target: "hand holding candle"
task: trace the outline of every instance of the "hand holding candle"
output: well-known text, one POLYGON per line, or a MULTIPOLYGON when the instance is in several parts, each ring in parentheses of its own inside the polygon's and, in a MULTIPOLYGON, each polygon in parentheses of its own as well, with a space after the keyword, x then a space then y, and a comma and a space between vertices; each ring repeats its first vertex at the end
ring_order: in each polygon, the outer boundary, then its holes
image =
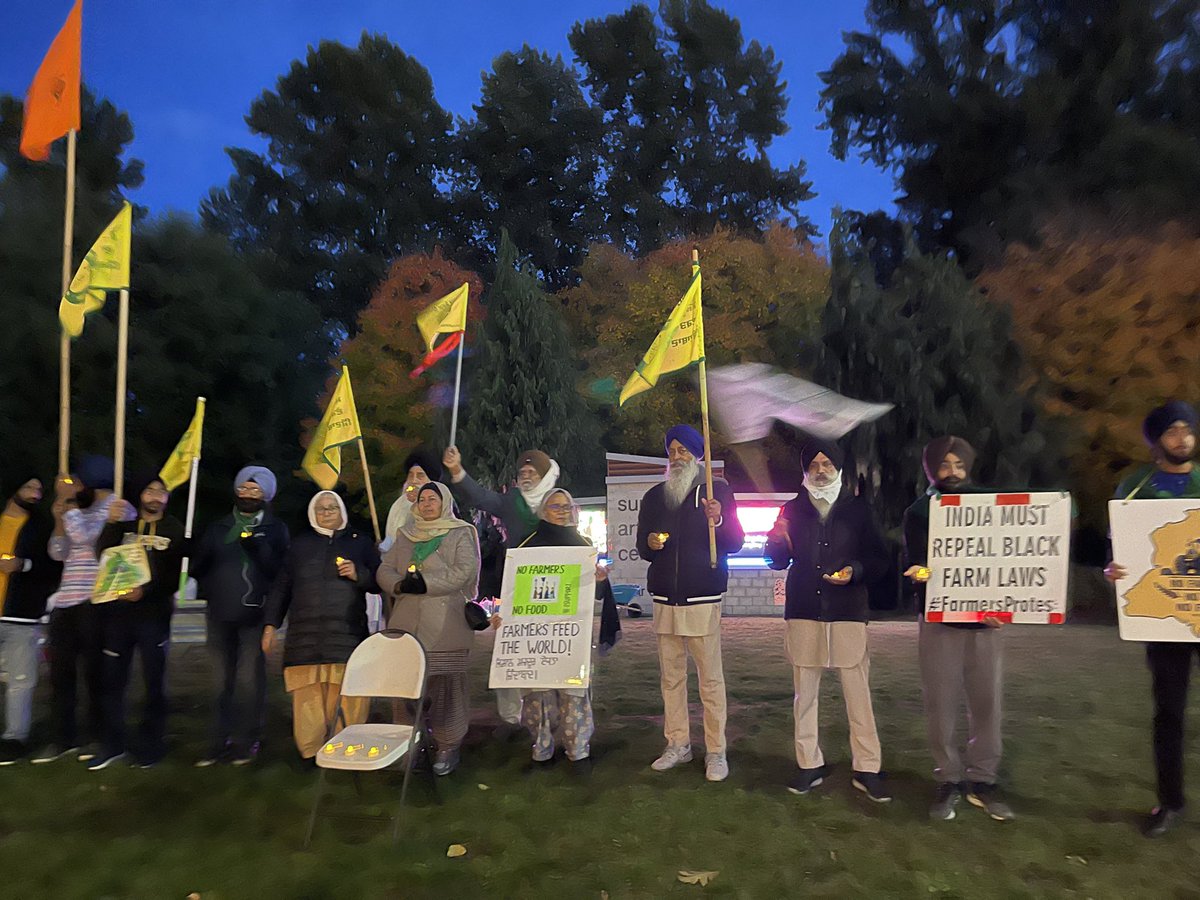
POLYGON ((338 573, 340 577, 353 581, 357 581, 357 571, 354 562, 338 555, 335 560, 338 573))

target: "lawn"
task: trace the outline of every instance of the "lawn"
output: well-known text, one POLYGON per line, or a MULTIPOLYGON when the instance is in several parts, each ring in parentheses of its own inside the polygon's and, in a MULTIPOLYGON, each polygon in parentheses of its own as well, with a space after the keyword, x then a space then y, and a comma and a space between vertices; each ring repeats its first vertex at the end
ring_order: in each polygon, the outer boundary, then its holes
MULTIPOLYGON (((320 822, 312 851, 300 848, 316 776, 293 768, 287 703, 275 663, 269 738, 261 764, 247 770, 191 768, 208 722, 208 666, 201 646, 173 650, 171 756, 157 769, 88 772, 74 762, 0 769, 4 801, 0 806, 0 894, 6 897, 234 898, 589 897, 826 897, 1199 896, 1200 823, 1187 825, 1155 843, 1137 833, 1137 819, 1152 803, 1149 690, 1141 646, 1122 643, 1112 627, 1012 627, 1007 630, 1006 779, 1018 821, 1001 825, 965 805, 954 822, 928 823, 925 812, 932 792, 916 670, 916 627, 907 621, 871 625, 875 708, 896 802, 875 806, 850 787, 845 717, 834 675, 825 678, 823 747, 835 773, 815 794, 796 798, 783 789, 795 766, 791 740, 791 684, 778 620, 725 619, 724 654, 730 705, 730 780, 718 785, 704 782, 702 762, 660 775, 647 767, 663 745, 653 635, 647 620, 625 622, 625 639, 600 666, 594 691, 597 725, 594 774, 582 782, 564 766, 526 774, 527 748, 489 740, 496 713, 484 687, 491 637, 481 638, 473 662, 475 711, 462 766, 432 790, 427 780, 414 780, 401 845, 393 848, 386 823, 335 819, 320 822), (720 872, 706 888, 677 882, 680 869, 720 872), (468 848, 465 858, 448 859, 445 850, 455 842, 468 848)), ((399 780, 389 775, 365 778, 361 798, 347 780, 336 782, 332 811, 380 813, 397 797, 399 780)))

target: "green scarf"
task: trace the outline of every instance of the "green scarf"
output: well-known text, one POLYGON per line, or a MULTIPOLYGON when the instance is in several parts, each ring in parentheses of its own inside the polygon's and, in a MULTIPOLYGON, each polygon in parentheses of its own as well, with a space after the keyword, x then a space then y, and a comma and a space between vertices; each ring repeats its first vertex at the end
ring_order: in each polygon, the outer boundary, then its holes
POLYGON ((254 527, 258 522, 261 512, 250 514, 246 514, 241 512, 235 508, 233 512, 233 522, 224 539, 224 544, 230 544, 240 539, 243 532, 247 531, 254 527))
POLYGON ((441 543, 445 535, 443 534, 422 542, 414 544, 411 563, 419 568, 423 563, 427 559, 435 552, 441 543))
POLYGON ((528 528, 532 529, 536 528, 540 520, 536 513, 531 510, 523 496, 518 489, 516 492, 514 505, 517 513, 521 520, 528 528))

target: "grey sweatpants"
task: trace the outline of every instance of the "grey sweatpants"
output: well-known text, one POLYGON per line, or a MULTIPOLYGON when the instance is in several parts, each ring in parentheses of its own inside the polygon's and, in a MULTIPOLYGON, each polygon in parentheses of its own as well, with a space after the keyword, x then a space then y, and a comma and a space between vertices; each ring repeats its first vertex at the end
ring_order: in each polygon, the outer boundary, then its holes
POLYGON ((1002 712, 1002 645, 1001 628, 966 629, 921 621, 919 635, 919 658, 928 737, 938 783, 966 781, 996 783, 1002 752, 1001 720, 1002 712), (959 712, 964 693, 966 699, 968 727, 964 767, 958 739, 959 712))

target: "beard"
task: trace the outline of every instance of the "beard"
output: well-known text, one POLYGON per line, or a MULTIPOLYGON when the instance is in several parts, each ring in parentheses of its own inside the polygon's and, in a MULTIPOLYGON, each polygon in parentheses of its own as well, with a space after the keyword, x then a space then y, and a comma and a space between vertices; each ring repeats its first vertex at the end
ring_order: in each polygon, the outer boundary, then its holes
POLYGON ((957 490, 967 483, 968 479, 955 476, 950 477, 936 482, 935 485, 938 489, 944 492, 952 492, 957 490))
POLYGON ((239 497, 235 499, 235 506, 239 512, 249 515, 256 514, 263 509, 265 504, 264 500, 256 498, 247 498, 239 497))
POLYGON ((1195 453, 1181 454, 1175 454, 1164 448, 1162 451, 1162 455, 1165 461, 1171 465, 1180 466, 1192 461, 1195 453))
POLYGON ((35 510, 41 502, 41 498, 34 500, 25 500, 19 497, 14 496, 14 501, 18 507, 27 512, 31 512, 35 510))
POLYGON ((86 487, 79 490, 76 495, 77 504, 79 509, 88 509, 94 504, 96 496, 96 491, 94 488, 86 487))
POLYGON ((700 471, 700 465, 696 460, 674 464, 669 467, 667 480, 664 484, 664 489, 667 506, 672 510, 678 509, 691 490, 700 471))

